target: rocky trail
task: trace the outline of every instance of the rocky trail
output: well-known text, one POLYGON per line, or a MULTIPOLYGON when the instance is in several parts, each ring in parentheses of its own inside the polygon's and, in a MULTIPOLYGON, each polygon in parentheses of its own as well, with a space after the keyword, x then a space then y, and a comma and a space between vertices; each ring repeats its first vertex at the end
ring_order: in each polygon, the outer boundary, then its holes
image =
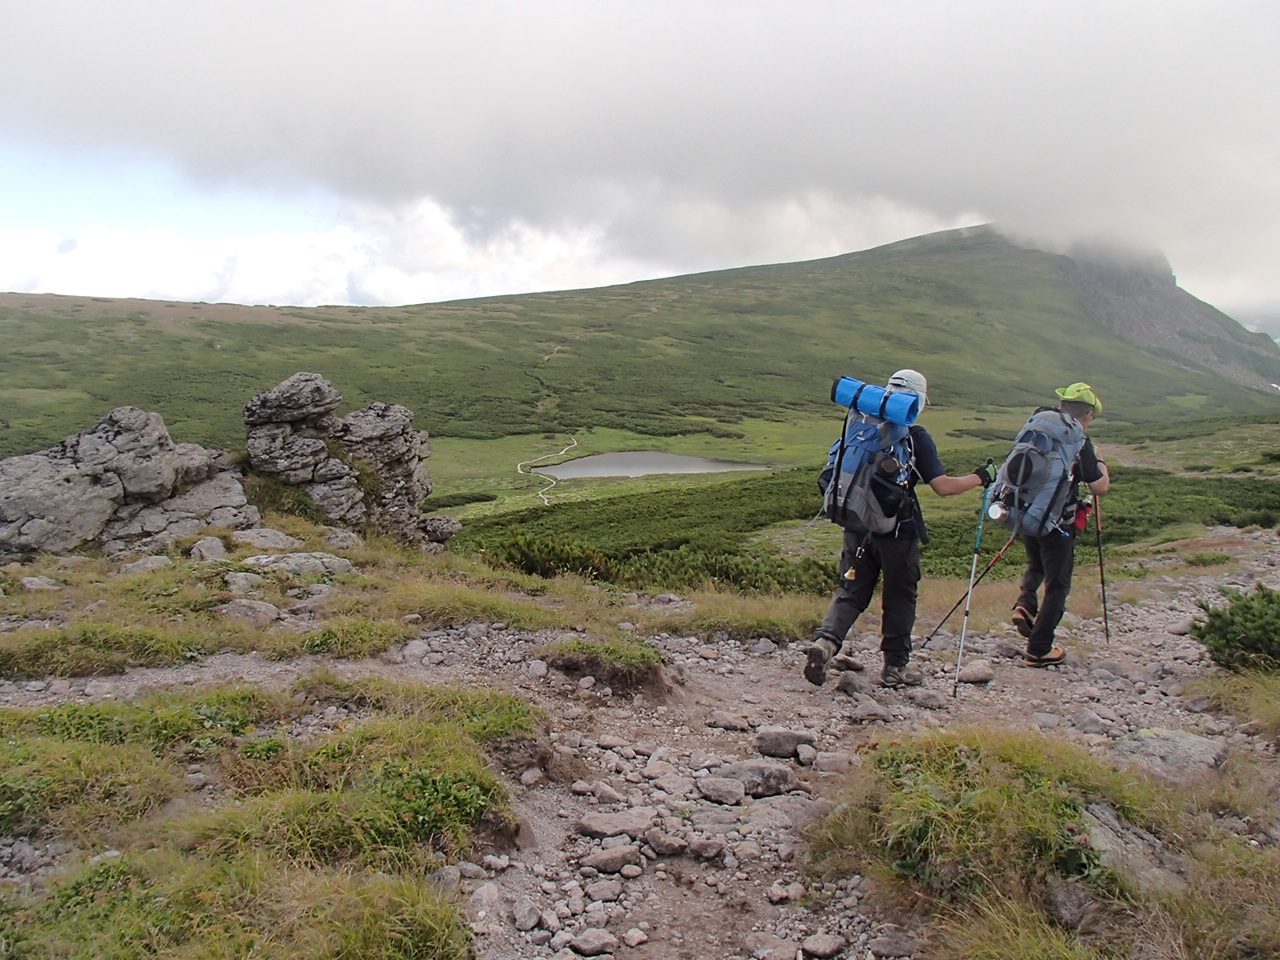
MULTIPOLYGON (((1220 601, 1219 587, 1280 586, 1280 539, 1275 532, 1216 529, 1196 547, 1230 554, 1231 566, 1193 569, 1172 558, 1129 590, 1114 584, 1108 644, 1101 619, 1063 621, 1069 661, 1041 671, 1020 663, 1021 642, 1010 627, 965 636, 965 682, 954 684, 955 633, 943 632, 913 659, 927 677, 923 688, 890 691, 873 685, 880 664, 873 634, 858 639, 865 672, 834 674, 819 688, 802 679, 803 651, 762 637, 744 642, 663 636, 649 638, 665 653, 668 688, 623 695, 593 677, 568 677, 537 658, 537 649, 557 635, 521 633, 491 622, 430 631, 376 659, 356 662, 307 658, 281 663, 253 655, 220 655, 176 668, 134 670, 119 676, 0 683, 0 705, 26 707, 138 695, 162 687, 240 681, 283 688, 323 663, 343 675, 384 675, 410 681, 483 685, 517 692, 548 711, 552 729, 541 753, 514 772, 509 782, 521 829, 516 846, 445 870, 433 881, 451 886, 466 905, 480 960, 595 957, 642 958, 798 958, 928 957, 928 946, 908 922, 892 923, 873 906, 865 880, 819 883, 806 874, 805 828, 820 818, 843 773, 859 763, 859 745, 895 734, 960 724, 1001 724, 1044 731, 1176 777, 1222 763, 1230 750, 1246 752, 1277 771, 1277 744, 1185 693, 1189 682, 1215 669, 1199 644, 1187 634, 1199 600, 1220 601)), ((8 839, 0 843, 0 873, 25 874, 48 866, 59 852, 8 839)), ((357 719, 331 707, 303 724, 315 731, 357 719)), ((192 767, 188 779, 193 788, 217 796, 216 772, 192 767)), ((1242 820, 1232 828, 1259 844, 1280 841, 1242 820)), ((683 603, 668 595, 635 603, 683 603)), ((980 589, 1012 594, 1008 583, 980 589)))

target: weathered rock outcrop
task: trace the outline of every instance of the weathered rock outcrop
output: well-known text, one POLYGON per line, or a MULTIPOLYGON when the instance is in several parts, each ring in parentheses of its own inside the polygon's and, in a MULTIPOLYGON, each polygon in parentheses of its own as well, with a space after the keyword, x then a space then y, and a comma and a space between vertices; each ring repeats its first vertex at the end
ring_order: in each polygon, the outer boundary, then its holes
POLYGON ((237 529, 255 526, 260 519, 258 510, 247 503, 240 475, 223 452, 173 442, 160 415, 125 405, 112 411, 93 427, 41 452, 0 461, 0 558, 13 559, 41 552, 64 552, 99 544, 109 555, 150 551, 212 525, 237 529))
POLYGON ((367 525, 428 550, 439 550, 461 527, 455 519, 443 516, 423 517, 418 504, 433 490, 425 462, 431 453, 427 433, 412 429, 414 414, 404 406, 376 402, 341 419, 333 415, 343 396, 320 374, 299 372, 246 404, 247 446, 253 471, 302 488, 330 520, 345 527, 367 525))
POLYGON ((341 525, 349 527, 363 524, 367 514, 356 468, 336 457, 328 442, 336 432, 341 422, 332 414, 344 397, 319 374, 298 373, 249 401, 243 412, 247 429, 247 448, 252 470, 258 474, 274 477, 307 493, 326 517, 341 525))
MULTIPOLYGON (((113 556, 151 552, 212 526, 241 530, 258 526, 260 511, 248 504, 240 472, 225 452, 173 442, 160 415, 127 406, 115 409, 93 427, 43 452, 0 460, 0 560, 19 559, 39 553, 63 553, 94 545, 113 556)), ((404 407, 377 402, 342 419, 333 415, 343 396, 321 375, 301 372, 248 402, 244 410, 252 470, 304 489, 328 519, 347 529, 369 526, 434 553, 461 528, 453 517, 422 517, 418 506, 432 489, 424 462, 431 452, 426 433, 412 429, 413 413, 404 407)))
POLYGON ((1161 360, 1189 369, 1214 372, 1244 385, 1273 393, 1271 385, 1280 379, 1280 349, 1268 335, 1249 331, 1227 315, 1179 288, 1168 261, 1159 253, 1138 254, 1097 246, 1079 245, 1059 262, 1060 273, 1076 292, 1086 310, 1115 333, 1147 349, 1161 360))

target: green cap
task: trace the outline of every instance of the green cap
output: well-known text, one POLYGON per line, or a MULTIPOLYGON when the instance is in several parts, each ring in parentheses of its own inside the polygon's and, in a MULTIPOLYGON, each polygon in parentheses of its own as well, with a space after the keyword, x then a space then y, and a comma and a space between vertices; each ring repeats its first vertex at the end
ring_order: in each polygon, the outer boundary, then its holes
POLYGON ((1096 392, 1087 382, 1076 382, 1064 388, 1055 389, 1056 395, 1062 400, 1089 404, 1094 407, 1096 414, 1101 414, 1103 407, 1102 403, 1096 392))

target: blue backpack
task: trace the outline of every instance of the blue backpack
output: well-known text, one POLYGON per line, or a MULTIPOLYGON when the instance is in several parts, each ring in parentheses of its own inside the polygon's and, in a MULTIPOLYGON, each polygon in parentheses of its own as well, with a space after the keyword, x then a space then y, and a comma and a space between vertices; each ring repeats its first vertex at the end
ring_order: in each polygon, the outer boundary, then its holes
POLYGON ((898 523, 912 515, 914 502, 908 485, 914 460, 908 425, 893 423, 850 409, 841 438, 832 446, 827 466, 819 482, 824 494, 824 512, 830 520, 853 532, 883 534, 892 532, 898 523))
POLYGON ((997 479, 991 489, 989 515, 1016 536, 1043 536, 1056 529, 1061 529, 1072 486, 1071 479, 1074 466, 1086 441, 1084 428, 1078 421, 1057 409, 1044 409, 1033 414, 1019 433, 1013 447, 1000 468, 997 479))

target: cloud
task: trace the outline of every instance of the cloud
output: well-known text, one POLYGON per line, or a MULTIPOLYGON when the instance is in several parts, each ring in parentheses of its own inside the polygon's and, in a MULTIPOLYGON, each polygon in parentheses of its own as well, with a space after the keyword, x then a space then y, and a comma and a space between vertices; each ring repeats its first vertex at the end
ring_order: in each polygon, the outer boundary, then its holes
MULTIPOLYGON (((390 256, 422 250, 408 239, 428 209, 438 211, 470 258, 520 250, 543 265, 515 267, 546 277, 574 275, 568 264, 595 256, 603 276, 628 263, 668 272, 823 255, 881 241, 890 222, 907 231, 988 219, 1032 235, 1118 235, 1163 249, 1188 288, 1206 298, 1254 305, 1278 299, 1271 266, 1280 254, 1280 127, 1270 122, 1280 81, 1280 8, 1271 2, 1182 0, 1029 4, 1012 0, 790 3, 732 0, 619 2, 383 0, 186 0, 7 0, 0 15, 0 122, 13 135, 81 154, 122 150, 171 163, 195 184, 323 191, 346 199, 353 231, 384 229, 374 245, 390 256)), ((381 267, 388 276, 413 276, 413 263, 381 267)))
POLYGON ((351 210, 343 223, 327 231, 194 240, 166 230, 135 231, 93 224, 68 238, 51 231, 0 230, 0 288, 20 292, 311 306, 327 304, 391 305, 596 286, 743 265, 782 234, 794 235, 791 250, 799 260, 827 256, 965 223, 942 222, 923 211, 902 209, 881 200, 854 209, 816 197, 743 211, 704 203, 693 209, 677 203, 648 217, 686 225, 679 244, 636 243, 637 235, 650 227, 640 224, 627 251, 613 249, 603 229, 567 228, 552 232, 518 221, 478 236, 462 228, 436 203, 424 200, 390 211, 375 204, 351 210), (650 259, 628 253, 638 245, 650 250, 650 259))
POLYGON ((654 268, 648 265, 602 256, 598 237, 584 232, 577 235, 547 235, 521 224, 478 245, 451 224, 439 207, 424 202, 393 217, 372 210, 352 225, 341 225, 324 232, 192 240, 161 230, 134 232, 93 224, 69 239, 49 231, 0 230, 0 287, 13 291, 243 303, 275 303, 307 306, 338 303, 397 304, 477 297, 500 291, 532 291, 626 282, 654 268))

